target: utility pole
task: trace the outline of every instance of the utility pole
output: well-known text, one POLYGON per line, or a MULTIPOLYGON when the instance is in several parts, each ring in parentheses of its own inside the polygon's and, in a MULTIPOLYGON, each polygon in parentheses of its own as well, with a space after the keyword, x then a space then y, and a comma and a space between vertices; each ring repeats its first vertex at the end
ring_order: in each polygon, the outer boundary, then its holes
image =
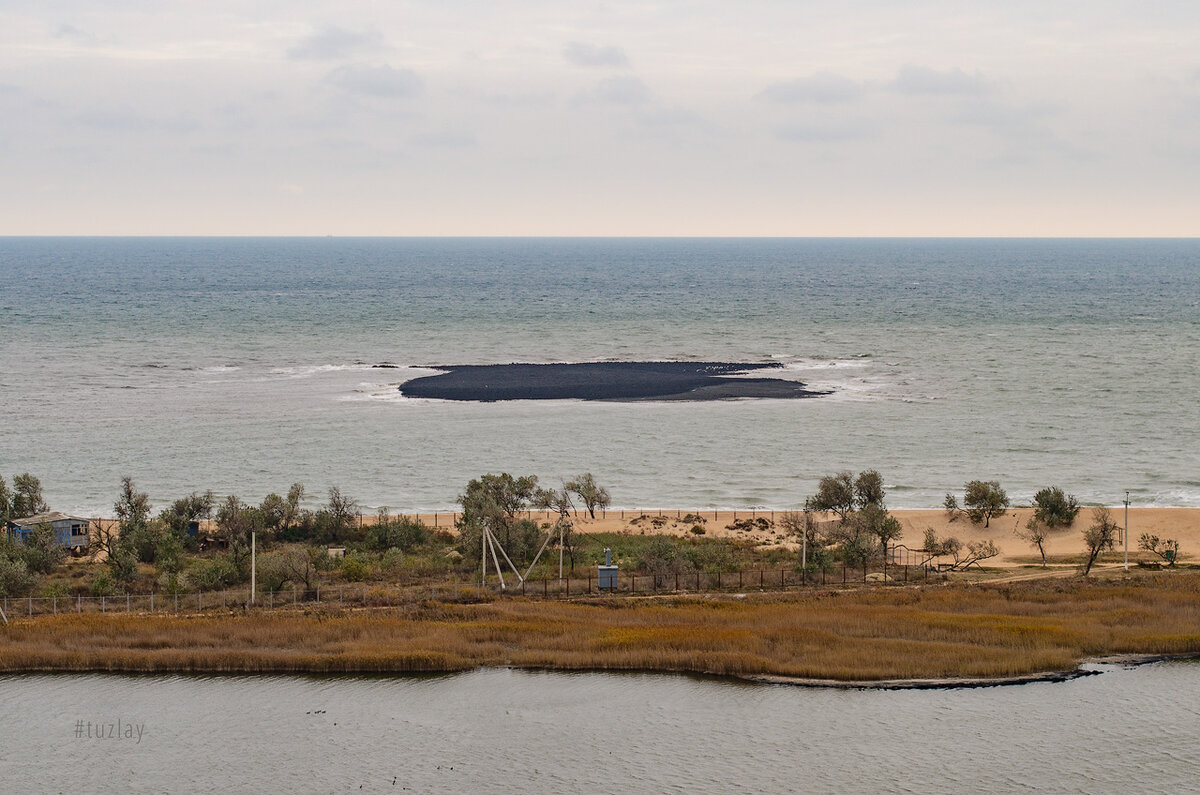
POLYGON ((804 510, 804 524, 802 532, 802 570, 806 571, 807 567, 807 537, 809 533, 810 513, 810 502, 806 498, 804 510))
POLYGON ((256 532, 252 530, 252 578, 250 600, 252 604, 255 602, 256 592, 256 532))
POLYGON ((1124 569, 1127 573, 1129 569, 1128 555, 1129 529, 1129 492, 1127 489, 1124 503, 1125 509, 1124 547, 1124 569))

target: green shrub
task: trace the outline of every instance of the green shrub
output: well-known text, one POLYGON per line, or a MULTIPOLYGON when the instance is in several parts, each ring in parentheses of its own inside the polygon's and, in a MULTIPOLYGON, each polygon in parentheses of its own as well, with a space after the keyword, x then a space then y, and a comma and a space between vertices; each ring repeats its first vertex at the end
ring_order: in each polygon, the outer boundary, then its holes
POLYGON ((368 528, 366 535, 366 545, 370 550, 383 551, 389 549, 397 549, 407 552, 427 543, 431 537, 430 528, 419 521, 405 517, 396 520, 383 520, 368 528))
POLYGON ((100 570, 92 579, 89 590, 92 596, 96 597, 107 596, 113 596, 119 592, 117 582, 110 572, 106 570, 100 570))
POLYGON ((1046 487, 1036 493, 1034 499, 1034 516, 1049 528, 1068 527, 1072 525, 1081 509, 1074 495, 1067 495, 1060 487, 1046 487))
POLYGON ((361 582, 366 580, 370 576, 371 568, 367 563, 356 556, 348 556, 343 560, 341 568, 342 574, 345 580, 352 582, 361 582))
POLYGON ((200 561, 188 572, 189 577, 199 590, 219 590, 230 587, 244 581, 244 577, 232 560, 222 554, 209 559, 200 561))
POLYGON ((25 596, 32 590, 34 583, 34 577, 29 571, 26 562, 20 559, 13 559, 0 554, 0 596, 9 597, 25 596))

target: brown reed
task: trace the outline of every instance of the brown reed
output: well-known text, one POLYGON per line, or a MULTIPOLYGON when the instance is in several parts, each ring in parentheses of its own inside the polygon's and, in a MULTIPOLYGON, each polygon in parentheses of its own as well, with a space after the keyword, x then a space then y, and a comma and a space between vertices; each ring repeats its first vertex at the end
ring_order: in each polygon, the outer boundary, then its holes
POLYGON ((439 672, 493 666, 571 670, 648 670, 745 676, 762 674, 847 681, 914 678, 1005 677, 1074 669, 1082 659, 1103 655, 1200 653, 1200 572, 1164 572, 1101 580, 1066 580, 990 585, 960 585, 724 598, 605 599, 600 601, 556 602, 510 598, 475 604, 421 603, 398 608, 342 610, 316 609, 195 616, 66 614, 15 620, 0 630, 0 671, 245 672, 439 672))

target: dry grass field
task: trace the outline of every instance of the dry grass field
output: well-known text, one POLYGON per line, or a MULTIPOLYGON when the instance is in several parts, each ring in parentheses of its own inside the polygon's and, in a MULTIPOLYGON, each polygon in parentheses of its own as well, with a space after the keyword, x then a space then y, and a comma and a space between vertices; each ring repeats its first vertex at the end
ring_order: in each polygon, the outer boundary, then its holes
POLYGON ((765 675, 850 681, 917 678, 1004 677, 1073 669, 1084 659, 1101 655, 1200 653, 1200 573, 1193 570, 980 585, 956 585, 745 597, 626 598, 584 603, 502 599, 473 604, 430 602, 400 608, 330 612, 322 609, 194 616, 69 614, 20 619, 0 628, 0 671, 251 672, 433 672, 497 666, 570 670, 648 670, 746 676, 765 675))

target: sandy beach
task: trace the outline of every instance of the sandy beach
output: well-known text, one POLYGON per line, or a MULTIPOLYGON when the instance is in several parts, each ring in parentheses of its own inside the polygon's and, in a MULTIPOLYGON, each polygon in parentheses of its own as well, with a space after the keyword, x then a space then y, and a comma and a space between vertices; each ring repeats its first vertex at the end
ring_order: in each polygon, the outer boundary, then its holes
MULTIPOLYGON (((663 509, 619 509, 599 512, 594 520, 581 510, 574 518, 577 530, 584 533, 610 533, 690 535, 694 526, 703 527, 705 537, 730 538, 769 546, 798 547, 798 539, 788 536, 780 526, 783 511, 767 509, 711 510, 663 509), (691 521, 690 516, 704 521, 691 521)), ((1013 508, 987 525, 971 523, 963 514, 952 521, 943 509, 916 509, 891 511, 905 529, 898 545, 914 550, 921 549, 926 528, 932 527, 939 537, 953 536, 964 542, 992 540, 1002 553, 987 566, 1017 568, 1042 564, 1037 550, 1014 534, 1031 518, 1032 508, 1013 508)), ((1129 508, 1129 561, 1157 562, 1155 555, 1138 549, 1138 539, 1145 533, 1179 540, 1181 548, 1180 561, 1192 562, 1200 555, 1200 508, 1129 508)), ((1048 564, 1072 565, 1083 549, 1081 533, 1091 523, 1091 508, 1083 508, 1072 527, 1053 531, 1046 544, 1048 564)), ((452 528, 456 513, 419 513, 421 522, 444 529, 452 528)), ((542 521, 553 521, 556 515, 545 511, 530 511, 526 516, 542 521)), ((1124 528, 1124 507, 1110 507, 1112 518, 1124 528)), ((1123 538, 1115 552, 1123 552, 1123 538)), ((364 522, 372 522, 374 517, 364 517, 364 522)))

